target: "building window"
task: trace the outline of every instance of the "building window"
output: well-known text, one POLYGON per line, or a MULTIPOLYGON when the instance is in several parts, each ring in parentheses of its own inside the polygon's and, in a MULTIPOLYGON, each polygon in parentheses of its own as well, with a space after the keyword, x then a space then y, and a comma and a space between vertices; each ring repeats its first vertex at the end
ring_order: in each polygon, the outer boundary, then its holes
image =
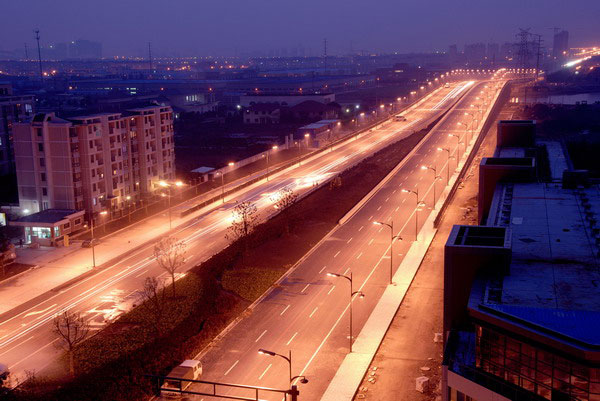
POLYGON ((55 228, 54 226, 54 234, 55 238, 58 237, 60 237, 61 234, 60 227, 56 226, 55 228))
POLYGON ((44 158, 40 158, 39 161, 40 167, 45 167, 45 160, 44 158))
POLYGON ((48 188, 44 187, 42 189, 42 196, 47 196, 47 189, 48 188))
POLYGON ((38 151, 42 152, 44 151, 44 147, 43 143, 38 143, 38 151))
POLYGON ((41 181, 44 182, 46 181, 46 175, 45 173, 41 173, 40 176, 41 181))

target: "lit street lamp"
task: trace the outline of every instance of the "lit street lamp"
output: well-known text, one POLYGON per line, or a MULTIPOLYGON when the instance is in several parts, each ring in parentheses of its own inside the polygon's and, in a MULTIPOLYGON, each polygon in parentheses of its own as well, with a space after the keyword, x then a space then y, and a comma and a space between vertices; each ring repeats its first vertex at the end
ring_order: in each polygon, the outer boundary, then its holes
POLYGON ((433 171, 434 175, 433 187, 434 191, 434 197, 433 208, 435 211, 436 205, 436 181, 439 177, 437 174, 437 170, 435 166, 428 166, 424 165, 420 167, 423 170, 429 170, 433 171))
MULTIPOLYGON (((222 185, 221 186, 222 192, 222 201, 223 205, 225 203, 224 184, 224 173, 221 169, 221 171, 217 172, 217 174, 220 174, 221 178, 222 185)), ((230 167, 234 165, 234 163, 229 161, 228 166, 230 166, 230 167)))
POLYGON ((407 193, 411 193, 415 195, 416 195, 416 199, 415 218, 415 241, 418 241, 418 214, 420 203, 419 197, 418 188, 415 190, 402 189, 402 192, 407 193))
POLYGON ((379 225, 386 226, 390 228, 390 284, 393 285, 393 243, 395 239, 399 239, 402 240, 402 237, 399 235, 394 235, 393 220, 392 220, 390 224, 384 222, 380 222, 376 221, 374 223, 375 225, 379 225))
MULTIPOLYGON (((91 243, 92 252, 93 264, 93 268, 96 268, 95 249, 95 244, 94 228, 95 226, 93 213, 90 220, 91 239, 90 243, 91 243)), ((108 211, 102 211, 98 213, 100 214, 98 215, 107 215, 108 211)))
POLYGON ((289 379, 290 385, 295 379, 300 379, 300 382, 304 384, 308 383, 308 380, 303 376, 292 376, 292 354, 290 349, 289 352, 289 356, 287 356, 280 354, 264 349, 260 348, 258 351, 259 354, 264 355, 275 357, 276 356, 280 357, 287 361, 289 366, 289 379))
POLYGON ((159 185, 164 188, 167 188, 168 192, 168 205, 169 227, 170 231, 172 228, 171 205, 171 189, 173 186, 178 187, 182 187, 183 185, 184 184, 180 181, 176 181, 175 183, 169 183, 163 180, 161 180, 160 182, 159 180, 159 185))
POLYGON ((277 144, 276 146, 275 144, 272 148, 266 151, 266 181, 269 181, 269 155, 272 149, 273 150, 277 150, 278 148, 277 144))
POLYGON ((443 151, 447 152, 447 186, 449 183, 449 177, 450 167, 449 160, 454 157, 450 155, 451 151, 449 150, 451 149, 438 147, 437 150, 439 151, 443 151))
POLYGON ((461 138, 459 135, 455 134, 448 134, 449 137, 455 137, 457 140, 457 164, 458 166, 458 161, 461 159, 460 154, 460 148, 461 138))
POLYGON ((350 326, 349 349, 351 354, 352 350, 353 334, 353 323, 352 306, 352 302, 355 295, 359 295, 361 299, 366 295, 361 291, 353 291, 353 285, 352 272, 349 277, 342 274, 328 272, 327 275, 331 277, 335 277, 344 278, 349 281, 350 285, 350 305, 349 310, 350 326))

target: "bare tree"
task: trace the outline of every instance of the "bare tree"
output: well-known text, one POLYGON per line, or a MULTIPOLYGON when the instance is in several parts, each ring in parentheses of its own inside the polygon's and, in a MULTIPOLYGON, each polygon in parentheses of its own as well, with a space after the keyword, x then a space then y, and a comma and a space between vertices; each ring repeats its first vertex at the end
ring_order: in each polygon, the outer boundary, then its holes
POLYGON ((143 300, 142 307, 152 315, 152 324, 154 327, 157 338, 161 335, 166 304, 166 292, 160 284, 159 280, 154 277, 147 277, 144 282, 142 293, 143 300))
POLYGON ((172 294, 174 298, 176 296, 175 285, 175 274, 180 267, 184 264, 185 260, 186 245, 183 241, 179 241, 175 238, 171 237, 167 237, 160 240, 154 247, 154 255, 159 265, 171 276, 172 282, 172 294))
POLYGON ((226 234, 226 239, 232 242, 239 240, 242 242, 244 252, 247 252, 248 248, 248 236, 254 229, 258 221, 257 207, 252 203, 248 201, 238 202, 232 213, 233 218, 230 226, 226 234))
POLYGON ((69 371, 72 377, 74 374, 74 350, 88 337, 90 329, 89 324, 83 319, 79 313, 64 311, 63 313, 56 316, 53 321, 54 326, 53 330, 59 337, 62 341, 62 346, 68 354, 69 362, 69 371))
POLYGON ((283 217, 285 221, 285 231, 286 235, 289 235, 290 229, 290 212, 289 208, 297 202, 298 196, 290 187, 284 187, 271 197, 271 199, 274 203, 274 207, 279 210, 283 217))

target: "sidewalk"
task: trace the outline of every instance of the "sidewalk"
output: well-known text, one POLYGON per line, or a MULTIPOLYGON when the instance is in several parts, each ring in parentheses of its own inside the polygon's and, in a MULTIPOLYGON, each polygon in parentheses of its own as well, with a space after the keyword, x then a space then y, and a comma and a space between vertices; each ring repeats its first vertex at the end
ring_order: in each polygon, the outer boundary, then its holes
MULTIPOLYGON (((493 154, 496 136, 495 125, 487 135, 471 166, 462 186, 448 206, 435 236, 412 283, 409 288, 368 370, 369 374, 364 379, 354 400, 430 400, 440 396, 439 388, 442 356, 442 342, 435 342, 435 335, 442 332, 444 246, 454 224, 477 224, 478 167, 481 158, 493 154), (417 377, 425 377, 429 379, 428 389, 422 395, 415 390, 417 377)), ((502 112, 499 118, 510 117, 502 112)))
MULTIPOLYGON (((399 308, 402 303, 437 232, 434 223, 437 213, 431 213, 424 223, 419 233, 420 239, 412 244, 396 271, 393 280, 397 285, 387 287, 378 303, 360 332, 353 346, 353 353, 347 355, 338 370, 322 397, 320 401, 335 401, 352 400, 359 390, 366 388, 360 383, 371 378, 375 378, 377 370, 373 371, 372 362, 399 308)), ((438 198, 437 205, 441 206, 449 194, 461 171, 457 169, 450 179, 450 183, 438 198)), ((468 158, 469 152, 463 152, 459 165, 462 169, 468 158)), ((414 331, 417 326, 411 322, 411 331, 408 337, 416 337, 414 331)), ((487 110, 483 122, 487 119, 491 110, 487 110)), ((361 400, 365 398, 364 394, 359 394, 361 400)), ((399 399, 395 394, 390 399, 399 399)), ((395 374, 392 380, 399 380, 395 374)), ((498 96, 498 92, 494 97, 494 103, 498 96)))

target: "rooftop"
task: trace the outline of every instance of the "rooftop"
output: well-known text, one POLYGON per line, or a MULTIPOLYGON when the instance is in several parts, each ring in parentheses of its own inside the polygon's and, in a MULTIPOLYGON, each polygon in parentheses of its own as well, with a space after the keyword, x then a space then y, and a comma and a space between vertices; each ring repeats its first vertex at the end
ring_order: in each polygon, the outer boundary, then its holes
POLYGON ((47 223, 52 224, 66 219, 70 216, 79 213, 83 215, 84 211, 80 211, 72 209, 47 209, 42 211, 25 216, 24 216, 15 221, 17 222, 24 223, 47 223))
POLYGON ((472 290, 470 305, 483 312, 525 327, 576 343, 600 347, 600 271, 598 261, 599 252, 593 224, 600 215, 600 190, 597 186, 579 190, 562 189, 561 183, 503 183, 497 188, 495 196, 502 198, 494 204, 505 213, 508 209, 510 217, 505 225, 511 229, 512 258, 508 275, 492 278, 480 278, 484 286, 483 293, 476 289, 472 290))

